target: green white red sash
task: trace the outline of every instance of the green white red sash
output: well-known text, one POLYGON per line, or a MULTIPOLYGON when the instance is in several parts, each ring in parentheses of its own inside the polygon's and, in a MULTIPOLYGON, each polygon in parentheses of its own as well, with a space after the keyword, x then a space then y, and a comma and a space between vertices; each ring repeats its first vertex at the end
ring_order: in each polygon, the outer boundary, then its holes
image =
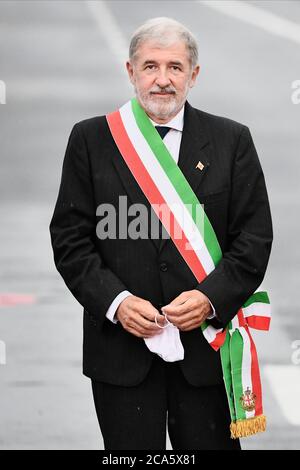
MULTIPOLYGON (((166 147, 163 141, 143 109, 134 97, 116 112, 107 115, 107 121, 114 140, 129 169, 170 236, 178 250, 199 283, 216 267, 222 257, 221 249, 214 230, 199 201, 188 182, 166 147), (164 206, 164 216, 158 209, 164 206)), ((262 398, 259 368, 256 350, 249 328, 268 330, 270 322, 270 303, 266 292, 257 292, 252 295, 225 329, 217 329, 205 322, 201 327, 205 338, 216 351, 220 349, 224 380, 231 414, 231 436, 235 438, 249 435, 265 430, 265 419, 262 408, 262 398)))

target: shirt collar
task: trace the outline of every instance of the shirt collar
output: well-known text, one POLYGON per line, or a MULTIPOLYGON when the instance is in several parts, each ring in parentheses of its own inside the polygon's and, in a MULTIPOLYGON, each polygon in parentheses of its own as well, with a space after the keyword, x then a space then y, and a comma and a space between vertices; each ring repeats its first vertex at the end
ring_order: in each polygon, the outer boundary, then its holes
POLYGON ((162 126, 162 127, 166 126, 171 128, 182 132, 183 130, 184 118, 184 114, 185 104, 181 109, 177 114, 177 115, 172 118, 169 122, 163 124, 159 124, 154 121, 150 118, 149 118, 153 125, 156 126, 162 126))

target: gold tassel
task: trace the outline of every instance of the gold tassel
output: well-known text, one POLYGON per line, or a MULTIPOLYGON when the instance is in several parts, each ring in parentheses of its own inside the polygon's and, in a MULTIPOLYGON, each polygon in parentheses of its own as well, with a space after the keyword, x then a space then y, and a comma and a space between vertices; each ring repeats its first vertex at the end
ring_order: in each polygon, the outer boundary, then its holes
POLYGON ((230 426, 231 436, 232 439, 235 439, 243 437, 247 437, 266 430, 266 419, 265 415, 262 415, 243 420, 239 420, 235 422, 232 422, 230 426))

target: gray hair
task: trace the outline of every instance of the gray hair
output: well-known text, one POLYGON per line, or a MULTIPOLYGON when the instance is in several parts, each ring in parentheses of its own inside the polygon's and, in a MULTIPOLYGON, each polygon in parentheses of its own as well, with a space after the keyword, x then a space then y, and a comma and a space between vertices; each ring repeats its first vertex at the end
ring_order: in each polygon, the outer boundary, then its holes
POLYGON ((198 48, 196 40, 194 36, 184 25, 173 19, 166 17, 157 17, 159 18, 154 18, 147 21, 138 28, 134 33, 131 39, 129 49, 129 59, 134 60, 137 54, 138 49, 141 45, 143 43, 148 40, 155 40, 160 45, 164 47, 174 43, 177 39, 184 41, 190 56, 190 62, 193 69, 196 66, 198 61, 198 48))

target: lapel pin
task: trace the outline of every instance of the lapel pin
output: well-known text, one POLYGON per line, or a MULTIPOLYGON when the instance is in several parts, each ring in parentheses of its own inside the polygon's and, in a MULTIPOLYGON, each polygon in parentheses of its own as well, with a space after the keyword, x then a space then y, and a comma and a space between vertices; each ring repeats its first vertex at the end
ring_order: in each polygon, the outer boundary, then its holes
POLYGON ((195 168, 198 168, 201 172, 203 170, 204 166, 202 162, 200 161, 199 161, 196 166, 195 168))

